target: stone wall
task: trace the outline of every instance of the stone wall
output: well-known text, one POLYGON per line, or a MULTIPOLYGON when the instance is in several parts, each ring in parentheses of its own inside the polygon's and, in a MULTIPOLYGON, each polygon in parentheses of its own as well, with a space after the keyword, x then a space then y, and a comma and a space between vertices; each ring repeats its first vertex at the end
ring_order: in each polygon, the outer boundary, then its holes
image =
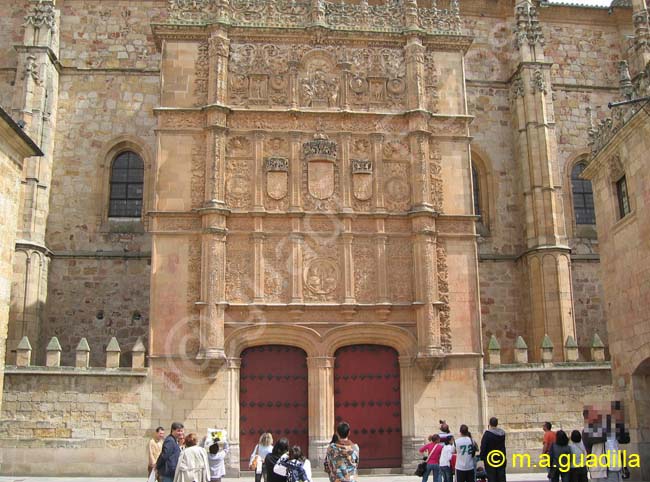
MULTIPOLYGON (((546 421, 550 421, 555 429, 570 431, 576 429, 581 430, 584 425, 582 412, 585 405, 608 403, 613 399, 610 368, 606 365, 583 366, 585 367, 539 368, 508 368, 486 369, 484 376, 488 403, 488 417, 495 416, 499 419, 499 424, 507 433, 506 443, 508 454, 527 453, 534 458, 541 453, 543 431, 542 424, 546 421)), ((510 467, 509 471, 523 471, 510 467)))
POLYGON ((54 464, 58 476, 87 476, 94 474, 110 477, 140 475, 144 478, 146 461, 145 448, 152 429, 150 420, 151 406, 151 385, 147 377, 124 374, 88 372, 84 374, 50 373, 35 369, 20 373, 10 371, 6 374, 0 425, 1 469, 3 474, 26 474, 51 476, 54 464))

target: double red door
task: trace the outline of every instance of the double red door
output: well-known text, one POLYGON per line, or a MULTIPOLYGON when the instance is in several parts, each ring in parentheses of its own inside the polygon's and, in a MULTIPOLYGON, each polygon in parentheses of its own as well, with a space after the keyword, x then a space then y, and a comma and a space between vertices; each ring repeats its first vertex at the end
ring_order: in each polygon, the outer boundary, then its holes
POLYGON ((250 455, 263 432, 272 432, 274 442, 283 437, 288 438, 290 445, 299 445, 305 455, 308 455, 308 388, 306 356, 304 351, 295 347, 269 345, 245 349, 241 355, 240 390, 240 465, 242 470, 247 470, 250 455))
POLYGON ((360 468, 386 468, 401 467, 402 461, 401 409, 400 392, 400 372, 397 352, 392 348, 376 345, 355 345, 338 349, 335 356, 334 386, 336 423, 347 421, 351 426, 350 439, 360 446, 360 468))

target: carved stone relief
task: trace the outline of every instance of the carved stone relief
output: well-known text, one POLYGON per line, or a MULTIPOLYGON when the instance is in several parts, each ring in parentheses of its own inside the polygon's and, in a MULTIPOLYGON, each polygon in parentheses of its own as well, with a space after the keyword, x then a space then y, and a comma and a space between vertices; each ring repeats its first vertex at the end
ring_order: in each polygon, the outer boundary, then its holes
POLYGON ((329 52, 319 49, 314 49, 305 54, 301 62, 299 73, 299 103, 300 107, 331 108, 338 107, 340 98, 340 73, 336 65, 336 60, 329 52))
POLYGON ((373 107, 398 108, 404 105, 406 86, 405 78, 406 74, 403 52, 402 50, 385 48, 365 48, 354 50, 350 53, 351 65, 351 71, 348 83, 349 87, 349 102, 355 109, 371 110, 373 107))
POLYGON ((209 46, 208 42, 201 42, 198 49, 198 53, 195 65, 195 74, 194 91, 196 99, 195 104, 197 106, 205 105, 207 102, 209 75, 209 46))
POLYGON ((388 289, 392 302, 411 302, 413 299, 413 289, 412 285, 413 269, 413 250, 411 240, 405 237, 390 237, 387 244, 386 250, 386 255, 388 262, 388 289))
POLYGON ((236 136, 229 139, 227 144, 226 177, 225 183, 226 191, 225 195, 227 205, 232 208, 237 209, 249 209, 252 204, 252 192, 253 152, 252 143, 248 138, 241 136, 236 136))
POLYGON ((442 212, 443 202, 443 181, 441 172, 442 168, 442 159, 439 148, 435 145, 435 141, 431 139, 429 149, 429 167, 430 195, 433 208, 438 212, 442 212))
POLYGON ((355 297, 357 302, 362 303, 371 303, 376 301, 377 285, 377 265, 376 248, 372 238, 364 237, 356 237, 352 247, 354 263, 355 297))
POLYGON ((202 207, 205 199, 205 172, 206 150, 204 135, 194 135, 191 158, 191 202, 194 209, 202 207))
POLYGON ((433 52, 425 52, 425 100, 427 109, 431 112, 436 113, 439 111, 439 93, 438 88, 439 81, 438 70, 436 66, 433 52))
POLYGON ((444 351, 451 351, 451 333, 448 276, 447 253, 446 245, 443 241, 439 240, 436 246, 436 263, 439 300, 443 303, 439 308, 439 316, 441 340, 441 344, 444 351))
POLYGON ((266 189, 264 195, 264 205, 267 210, 273 210, 286 211, 289 206, 289 196, 288 196, 290 164, 290 150, 288 141, 282 137, 276 136, 264 140, 264 168, 266 179, 266 189))
POLYGON ((328 236, 312 236, 306 237, 304 248, 303 274, 304 292, 305 301, 338 301, 340 289, 342 284, 342 276, 338 261, 340 258, 336 239, 328 236))
POLYGON ((253 287, 253 249, 247 236, 228 236, 226 250, 226 299, 231 302, 248 302, 252 299, 253 287))
POLYGON ((338 146, 336 141, 330 139, 322 133, 318 133, 310 140, 303 144, 302 154, 303 160, 303 204, 307 210, 320 210, 329 211, 338 209, 339 168, 337 160, 338 156, 338 146))
POLYGON ((290 284, 291 242, 287 237, 274 237, 266 239, 264 246, 264 287, 265 301, 273 303, 288 303, 290 298, 290 284))

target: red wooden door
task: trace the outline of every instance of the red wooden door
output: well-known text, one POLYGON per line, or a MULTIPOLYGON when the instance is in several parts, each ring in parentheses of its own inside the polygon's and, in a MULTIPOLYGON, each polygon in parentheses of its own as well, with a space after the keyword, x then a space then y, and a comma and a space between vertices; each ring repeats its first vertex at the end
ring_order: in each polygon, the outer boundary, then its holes
POLYGON ((402 457, 400 383, 400 372, 397 352, 389 347, 374 345, 354 345, 339 349, 336 353, 334 377, 335 409, 336 422, 347 421, 351 426, 350 439, 360 446, 360 468, 385 468, 402 467, 402 457))
POLYGON ((242 470, 248 470, 249 457, 263 432, 271 432, 275 442, 282 437, 288 438, 291 445, 299 445, 306 456, 308 452, 308 389, 306 355, 304 351, 294 347, 269 345, 250 348, 243 351, 241 355, 240 388, 240 465, 242 470))

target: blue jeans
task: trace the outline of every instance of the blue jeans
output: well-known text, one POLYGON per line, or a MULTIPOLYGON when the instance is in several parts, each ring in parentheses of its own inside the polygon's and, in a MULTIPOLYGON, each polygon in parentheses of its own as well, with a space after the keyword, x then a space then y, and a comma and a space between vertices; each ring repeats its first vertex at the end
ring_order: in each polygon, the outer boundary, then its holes
POLYGON ((430 473, 433 472, 433 482, 440 482, 440 471, 439 464, 427 464, 426 469, 423 475, 422 482, 427 482, 430 473))
POLYGON ((440 472, 442 481, 445 482, 452 482, 452 471, 450 466, 443 466, 445 467, 440 467, 440 472))

